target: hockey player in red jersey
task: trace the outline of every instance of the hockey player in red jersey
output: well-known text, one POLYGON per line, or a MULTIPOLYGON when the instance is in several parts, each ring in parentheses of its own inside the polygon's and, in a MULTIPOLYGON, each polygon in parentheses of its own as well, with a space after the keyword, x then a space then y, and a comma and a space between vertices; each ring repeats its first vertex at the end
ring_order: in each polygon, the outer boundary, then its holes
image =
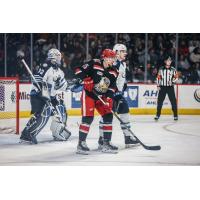
POLYGON ((79 128, 79 140, 77 148, 77 153, 82 154, 89 154, 90 149, 87 147, 86 140, 88 134, 90 129, 90 126, 94 118, 94 112, 95 108, 102 117, 103 119, 103 123, 102 127, 103 131, 103 145, 102 152, 117 153, 118 148, 111 144, 112 130, 112 125, 113 115, 111 111, 113 104, 113 95, 116 89, 116 80, 118 75, 116 69, 112 66, 115 60, 116 55, 114 51, 110 49, 105 49, 102 53, 102 59, 94 59, 88 62, 82 66, 77 68, 75 72, 76 77, 80 79, 83 85, 83 89, 81 98, 82 108, 81 107, 82 115, 82 121, 79 128), (106 104, 104 104, 98 99, 97 95, 99 94, 106 104))
MULTIPOLYGON (((130 132, 126 127, 130 128, 131 126, 129 116, 129 108, 128 103, 125 97, 124 96, 124 91, 126 90, 127 86, 126 73, 127 69, 125 59, 126 61, 127 51, 127 47, 123 44, 115 44, 112 50, 116 52, 116 61, 113 65, 116 69, 118 72, 118 76, 116 81, 116 85, 117 89, 115 94, 114 95, 113 110, 119 114, 120 119, 124 122, 120 124, 120 125, 124 135, 125 147, 128 148, 134 146, 138 144, 138 141, 133 138, 130 132)), ((102 124, 102 120, 100 120, 99 130, 100 132, 100 136, 98 141, 99 145, 99 149, 102 148, 103 144, 102 138, 103 136, 101 122, 102 124)))

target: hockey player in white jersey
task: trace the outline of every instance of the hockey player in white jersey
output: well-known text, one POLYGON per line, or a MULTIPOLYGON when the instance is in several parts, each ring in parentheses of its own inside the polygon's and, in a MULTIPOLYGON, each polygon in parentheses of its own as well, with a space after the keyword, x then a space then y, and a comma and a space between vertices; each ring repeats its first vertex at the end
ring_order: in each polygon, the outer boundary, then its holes
MULTIPOLYGON (((121 119, 124 123, 123 124, 121 123, 120 125, 124 135, 125 141, 125 147, 127 148, 134 145, 138 144, 138 141, 135 140, 131 135, 131 134, 126 127, 131 127, 129 117, 129 108, 128 103, 123 94, 127 87, 126 78, 126 64, 125 60, 127 55, 127 49, 125 45, 123 44, 116 44, 113 48, 113 49, 116 53, 117 59, 116 58, 116 63, 113 65, 117 68, 118 72, 118 75, 116 83, 118 89, 114 96, 113 110, 118 113, 121 119)), ((98 143, 99 143, 99 149, 101 149, 103 144, 102 139, 102 120, 100 120, 99 131, 100 131, 100 135, 98 143)))
POLYGON ((67 115, 65 106, 63 100, 57 98, 56 94, 59 90, 66 91, 69 87, 69 83, 65 80, 64 76, 64 72, 60 69, 61 63, 61 53, 56 49, 49 49, 46 62, 41 65, 38 70, 34 75, 35 81, 33 79, 32 83, 33 85, 30 93, 31 109, 31 113, 32 115, 22 133, 20 137, 21 141, 31 142, 29 143, 37 144, 37 140, 36 137, 46 124, 52 115, 52 120, 50 128, 52 132, 52 135, 55 140, 64 141, 69 138, 71 134, 66 127, 67 115))

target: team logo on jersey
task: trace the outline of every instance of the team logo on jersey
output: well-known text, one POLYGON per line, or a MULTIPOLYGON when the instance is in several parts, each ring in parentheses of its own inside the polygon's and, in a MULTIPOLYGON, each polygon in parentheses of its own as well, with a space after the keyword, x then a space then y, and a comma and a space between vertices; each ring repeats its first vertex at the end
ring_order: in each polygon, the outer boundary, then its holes
POLYGON ((196 101, 200 103, 200 89, 196 89, 194 93, 194 97, 196 101))
POLYGON ((110 84, 110 80, 106 77, 102 77, 99 83, 95 84, 94 89, 95 87, 95 90, 101 93, 106 93, 108 90, 108 88, 110 84))
POLYGON ((53 81, 55 82, 60 80, 61 78, 61 76, 60 75, 57 75, 53 76, 53 81))

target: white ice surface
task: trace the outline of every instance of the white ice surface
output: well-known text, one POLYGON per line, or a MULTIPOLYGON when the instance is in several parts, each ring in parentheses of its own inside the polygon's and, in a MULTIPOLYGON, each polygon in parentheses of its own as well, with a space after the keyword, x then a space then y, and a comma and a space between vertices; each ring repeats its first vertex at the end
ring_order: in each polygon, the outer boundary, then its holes
MULTIPOLYGON (((69 116, 68 121, 68 126, 72 133, 71 138, 66 142, 56 142, 52 141, 52 137, 49 128, 49 123, 38 136, 38 145, 19 144, 19 136, 11 134, 0 134, 0 165, 58 165, 154 165, 200 165, 200 116, 179 116, 179 121, 174 122, 172 116, 162 116, 158 122, 153 121, 153 116, 148 115, 144 116, 135 116, 131 115, 131 128, 135 133, 145 144, 152 145, 161 145, 161 151, 149 151, 140 146, 130 149, 124 149, 124 138, 118 122, 115 118, 114 120, 113 137, 112 142, 119 147, 119 154, 106 154, 96 151, 97 147, 98 133, 98 125, 99 117, 96 117, 92 125, 88 136, 87 143, 91 150, 92 150, 90 155, 78 155, 75 153, 78 140, 78 125, 81 121, 81 117, 73 117, 69 116)), ((22 129, 28 119, 20 119, 20 126, 22 129)))

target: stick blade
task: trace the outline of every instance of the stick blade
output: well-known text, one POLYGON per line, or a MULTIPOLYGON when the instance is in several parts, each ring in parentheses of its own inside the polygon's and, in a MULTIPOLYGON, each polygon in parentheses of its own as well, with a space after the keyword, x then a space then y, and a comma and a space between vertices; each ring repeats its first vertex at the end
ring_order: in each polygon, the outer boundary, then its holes
POLYGON ((144 148, 148 150, 156 150, 154 151, 159 150, 161 149, 161 146, 157 145, 158 146, 146 146, 145 144, 144 148))

